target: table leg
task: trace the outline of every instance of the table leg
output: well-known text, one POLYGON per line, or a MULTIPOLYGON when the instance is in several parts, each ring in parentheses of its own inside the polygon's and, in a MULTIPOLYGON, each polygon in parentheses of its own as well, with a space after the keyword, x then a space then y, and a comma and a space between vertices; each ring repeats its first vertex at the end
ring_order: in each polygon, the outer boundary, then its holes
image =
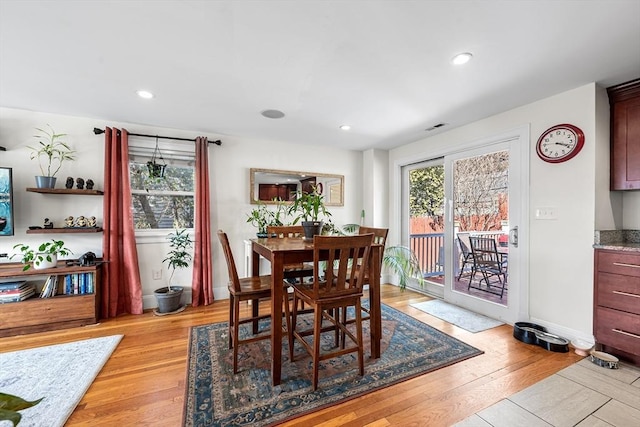
POLYGON ((371 354, 371 357, 375 359, 381 357, 381 339, 382 335, 381 314, 380 280, 381 270, 380 262, 381 260, 380 245, 372 246, 369 265, 370 274, 369 289, 370 315, 371 354))
POLYGON ((272 382, 274 386, 279 385, 281 381, 282 347, 282 320, 284 268, 283 258, 280 253, 275 253, 272 257, 271 263, 272 269, 271 315, 271 338, 272 360, 271 370, 272 372, 272 382))

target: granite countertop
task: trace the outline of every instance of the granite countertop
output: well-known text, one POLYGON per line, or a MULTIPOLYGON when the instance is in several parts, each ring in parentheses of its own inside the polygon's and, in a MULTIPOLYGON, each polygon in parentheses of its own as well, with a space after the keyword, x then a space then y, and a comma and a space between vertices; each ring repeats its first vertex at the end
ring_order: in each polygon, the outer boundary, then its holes
POLYGON ((640 252, 640 230, 601 230, 595 232, 594 244, 593 247, 597 249, 603 249, 627 251, 636 252, 640 252))

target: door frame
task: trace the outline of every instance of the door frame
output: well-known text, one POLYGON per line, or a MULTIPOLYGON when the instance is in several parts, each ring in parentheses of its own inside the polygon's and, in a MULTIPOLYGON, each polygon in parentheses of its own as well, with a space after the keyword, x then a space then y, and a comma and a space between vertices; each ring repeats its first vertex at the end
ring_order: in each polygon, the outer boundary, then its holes
MULTIPOLYGON (((530 123, 522 126, 483 138, 451 145, 446 148, 427 150, 417 155, 394 161, 394 171, 399 191, 396 193, 393 216, 396 218, 395 225, 400 234, 399 239, 402 245, 408 245, 408 233, 405 229, 403 218, 403 208, 404 192, 408 191, 404 186, 403 167, 413 164, 424 162, 434 159, 451 156, 483 147, 504 143, 511 142, 510 153, 510 168, 517 168, 519 175, 518 182, 511 183, 519 194, 518 199, 519 217, 512 220, 510 211, 510 228, 518 225, 518 249, 514 251, 514 260, 518 265, 517 271, 510 272, 509 282, 518 287, 515 293, 510 288, 509 297, 509 310, 498 310, 497 314, 491 310, 487 311, 488 304, 498 305, 493 303, 478 304, 470 303, 468 299, 454 298, 451 302, 474 311, 499 319, 511 325, 520 319, 529 319, 529 173, 530 151, 530 123), (511 150, 519 150, 515 155, 511 154, 511 150)), ((445 226, 445 254, 453 253, 453 226, 445 226)), ((452 256, 445 256, 445 276, 449 282, 454 275, 452 256)), ((445 283, 445 288, 451 289, 451 283, 445 283)), ((448 219, 447 212, 444 217, 448 219)))

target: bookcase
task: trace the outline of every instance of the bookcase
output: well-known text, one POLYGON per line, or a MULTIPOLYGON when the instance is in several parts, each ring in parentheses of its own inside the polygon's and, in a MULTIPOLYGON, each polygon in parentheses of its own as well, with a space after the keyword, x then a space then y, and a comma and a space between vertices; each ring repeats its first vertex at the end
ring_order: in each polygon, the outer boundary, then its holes
POLYGON ((0 337, 12 336, 75 327, 98 323, 100 304, 98 291, 101 285, 101 262, 91 266, 67 266, 64 260, 59 262, 56 268, 37 270, 32 268, 22 272, 23 264, 19 263, 0 264, 0 280, 25 280, 39 282, 36 295, 23 301, 0 304, 0 337), (85 275, 90 273, 93 292, 81 294, 63 294, 67 275, 85 275), (39 298, 40 290, 49 276, 58 276, 58 295, 46 298, 39 298))

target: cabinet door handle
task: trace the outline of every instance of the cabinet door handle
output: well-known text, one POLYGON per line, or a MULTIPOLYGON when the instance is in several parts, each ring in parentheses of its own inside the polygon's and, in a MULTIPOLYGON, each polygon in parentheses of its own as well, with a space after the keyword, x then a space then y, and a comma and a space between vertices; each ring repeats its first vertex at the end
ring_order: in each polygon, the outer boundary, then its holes
POLYGON ((612 293, 620 295, 632 297, 636 298, 640 298, 640 295, 636 294, 619 291, 612 291, 612 293))
POLYGON ((612 329, 613 332, 628 336, 633 338, 640 339, 640 335, 635 334, 624 331, 617 329, 612 329))
POLYGON ((636 268, 640 268, 640 265, 632 264, 623 263, 613 262, 613 265, 618 266, 627 267, 636 268))

